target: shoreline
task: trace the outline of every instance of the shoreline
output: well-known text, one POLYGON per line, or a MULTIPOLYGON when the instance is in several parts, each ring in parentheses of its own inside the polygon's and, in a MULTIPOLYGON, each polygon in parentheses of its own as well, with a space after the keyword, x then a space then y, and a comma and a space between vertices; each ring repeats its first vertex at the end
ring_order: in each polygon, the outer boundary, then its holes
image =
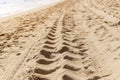
POLYGON ((41 6, 42 7, 37 7, 23 11, 21 11, 17 13, 8 15, 9 16, 2 17, 0 18, 0 22, 4 21, 15 18, 16 17, 23 16, 24 15, 28 15, 26 14, 30 15, 28 14, 36 12, 40 10, 44 10, 51 7, 56 5, 65 1, 66 0, 60 0, 55 2, 54 2, 50 4, 41 6))

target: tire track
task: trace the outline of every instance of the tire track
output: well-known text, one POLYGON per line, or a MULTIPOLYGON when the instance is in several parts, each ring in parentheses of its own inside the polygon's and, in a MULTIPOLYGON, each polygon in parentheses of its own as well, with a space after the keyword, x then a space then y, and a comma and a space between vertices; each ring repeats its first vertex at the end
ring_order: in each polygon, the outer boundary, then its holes
POLYGON ((83 49, 85 48, 82 46, 86 45, 78 38, 76 40, 75 36, 78 35, 74 30, 76 26, 75 25, 73 17, 73 15, 69 13, 65 13, 63 17, 63 15, 58 18, 54 24, 54 25, 51 29, 47 36, 47 38, 45 42, 43 47, 38 56, 40 56, 36 61, 36 65, 32 71, 31 75, 29 76, 28 80, 77 80, 81 79, 82 76, 80 74, 83 72, 85 72, 84 78, 87 74, 87 76, 93 74, 95 70, 95 67, 92 60, 86 53, 87 49, 83 49), (76 42, 78 41, 82 42, 79 44, 76 42), (79 66, 78 64, 79 62, 79 66))

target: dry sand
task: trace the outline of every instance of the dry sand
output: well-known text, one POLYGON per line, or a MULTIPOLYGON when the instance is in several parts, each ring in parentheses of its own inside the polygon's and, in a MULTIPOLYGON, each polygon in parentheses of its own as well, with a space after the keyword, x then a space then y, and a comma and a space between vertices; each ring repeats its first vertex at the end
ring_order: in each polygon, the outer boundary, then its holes
POLYGON ((113 0, 114 4, 109 0, 97 0, 65 0, 65 1, 57 4, 45 9, 39 9, 35 10, 25 13, 14 15, 12 17, 1 19, 0 26, 0 80, 120 80, 120 39, 120 32, 119 28, 120 24, 119 12, 118 5, 116 8, 114 5, 117 0, 113 0), (109 4, 104 4, 109 1, 109 4))

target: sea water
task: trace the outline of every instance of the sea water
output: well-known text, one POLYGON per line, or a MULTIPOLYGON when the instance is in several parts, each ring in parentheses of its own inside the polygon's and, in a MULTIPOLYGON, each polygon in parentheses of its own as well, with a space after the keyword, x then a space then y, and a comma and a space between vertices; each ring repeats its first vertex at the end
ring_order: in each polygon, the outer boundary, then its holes
POLYGON ((42 7, 53 3, 56 2, 61 1, 59 0, 0 0, 0 17, 2 17, 9 16, 9 15, 21 12, 32 9, 33 8, 42 7))

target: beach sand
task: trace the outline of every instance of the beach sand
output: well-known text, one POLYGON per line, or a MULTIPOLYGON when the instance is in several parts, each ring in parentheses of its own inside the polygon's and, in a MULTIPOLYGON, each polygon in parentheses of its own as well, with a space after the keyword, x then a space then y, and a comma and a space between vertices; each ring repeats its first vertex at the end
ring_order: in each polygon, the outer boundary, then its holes
POLYGON ((119 34, 120 36, 119 29, 119 16, 116 14, 112 14, 109 10, 109 5, 106 9, 103 4, 98 4, 97 0, 65 0, 58 3, 53 4, 48 6, 27 11, 23 13, 16 14, 5 18, 1 18, 0 23, 0 80, 120 80, 120 67, 119 69, 120 63, 120 49, 119 34))

